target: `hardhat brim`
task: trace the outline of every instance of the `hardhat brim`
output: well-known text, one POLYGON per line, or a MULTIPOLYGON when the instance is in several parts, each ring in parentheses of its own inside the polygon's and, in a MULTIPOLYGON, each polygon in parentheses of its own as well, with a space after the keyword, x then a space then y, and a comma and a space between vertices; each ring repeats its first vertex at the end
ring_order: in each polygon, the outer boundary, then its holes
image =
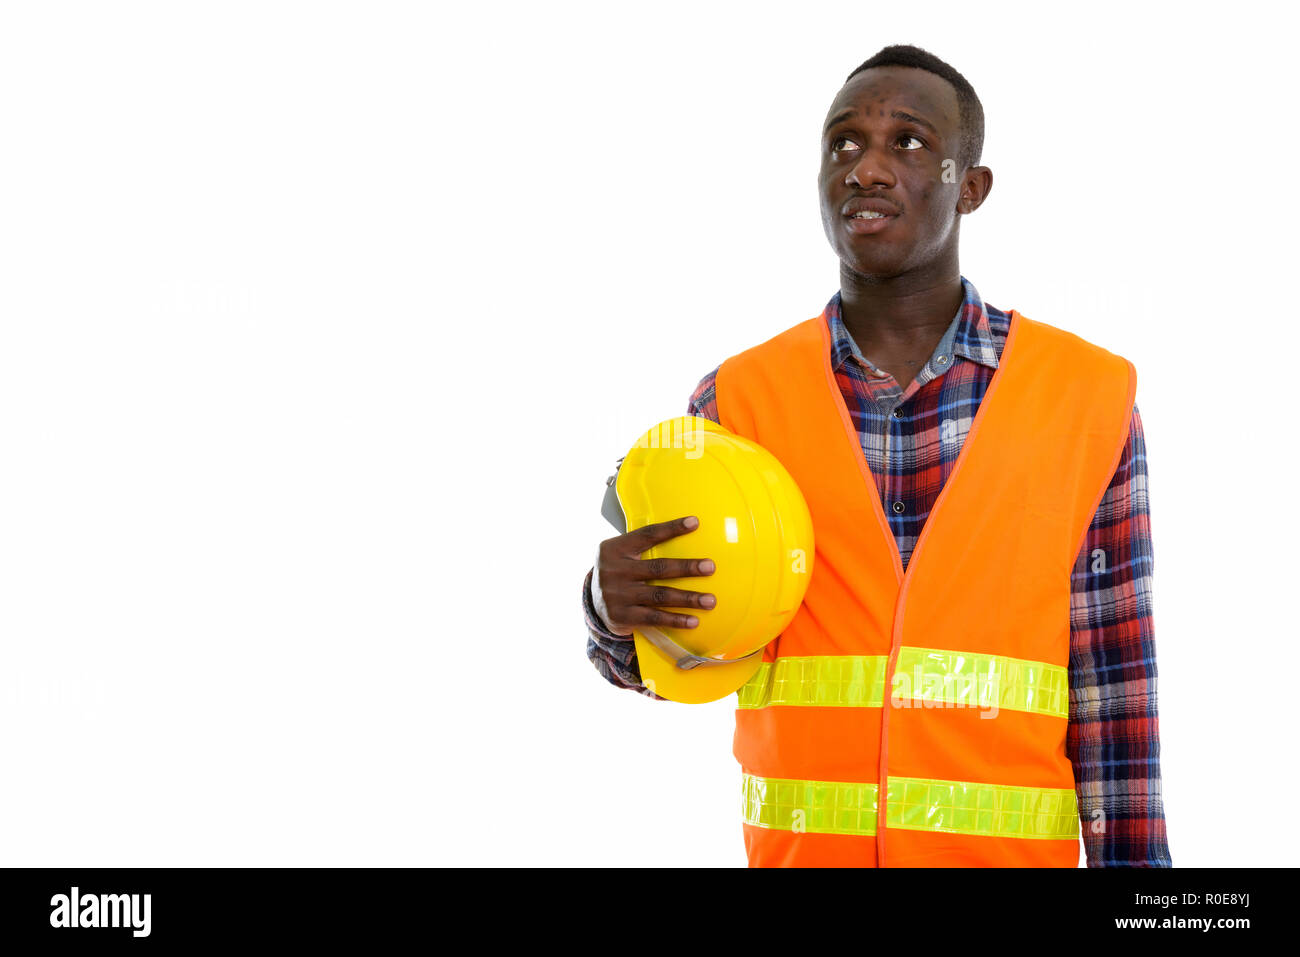
POLYGON ((706 703, 719 700, 737 691, 757 673, 762 663, 762 651, 733 663, 702 666, 689 669, 679 668, 674 660, 634 628, 635 646, 643 683, 657 696, 681 703, 706 703))

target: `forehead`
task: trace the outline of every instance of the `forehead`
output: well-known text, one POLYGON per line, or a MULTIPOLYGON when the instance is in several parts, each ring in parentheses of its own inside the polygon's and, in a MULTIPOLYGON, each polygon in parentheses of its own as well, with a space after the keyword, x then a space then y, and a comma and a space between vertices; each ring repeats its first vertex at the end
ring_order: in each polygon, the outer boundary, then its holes
POLYGON ((869 112, 874 117, 899 109, 922 116, 943 130, 955 130, 959 116, 959 108, 955 89, 943 78, 926 70, 910 67, 872 67, 852 77, 838 92, 826 114, 826 120, 847 109, 869 112))

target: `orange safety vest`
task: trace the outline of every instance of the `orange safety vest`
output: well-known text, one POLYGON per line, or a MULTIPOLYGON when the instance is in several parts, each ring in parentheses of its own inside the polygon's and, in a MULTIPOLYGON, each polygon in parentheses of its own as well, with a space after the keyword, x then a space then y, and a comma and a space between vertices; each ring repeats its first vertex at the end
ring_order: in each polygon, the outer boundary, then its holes
POLYGON ((952 470, 923 528, 906 571, 830 363, 830 336, 824 312, 724 362, 715 377, 719 424, 771 450, 798 482, 813 517, 816 552, 811 583, 795 619, 765 650, 763 666, 739 694, 733 751, 742 768, 745 843, 750 866, 1079 866, 1079 821, 1072 766, 1066 755, 1071 572, 1088 527, 1126 444, 1137 380, 1133 363, 1077 336, 1013 312, 1003 354, 952 470))

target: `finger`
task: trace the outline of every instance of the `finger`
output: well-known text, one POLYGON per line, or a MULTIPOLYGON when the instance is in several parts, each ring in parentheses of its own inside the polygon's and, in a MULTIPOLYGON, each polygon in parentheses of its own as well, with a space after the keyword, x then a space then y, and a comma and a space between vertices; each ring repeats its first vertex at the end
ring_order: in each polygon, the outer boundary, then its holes
POLYGON ((712 575, 715 569, 715 563, 709 559, 691 559, 659 557, 651 559, 631 560, 627 573, 628 580, 642 582, 658 580, 712 575))
POLYGON ((618 616, 617 624, 628 627, 643 625, 659 627, 694 628, 698 626, 698 618, 692 615, 670 612, 642 605, 633 605, 623 610, 618 616))
POLYGON ((710 609, 716 607, 716 596, 711 593, 705 593, 683 590, 662 585, 657 585, 638 589, 633 592, 633 604, 648 606, 665 606, 677 608, 691 608, 710 609))
POLYGON ((695 530, 698 526, 698 518, 694 516, 685 516, 680 518, 664 522, 647 525, 627 533, 628 544, 633 548, 633 554, 640 555, 655 545, 695 530))

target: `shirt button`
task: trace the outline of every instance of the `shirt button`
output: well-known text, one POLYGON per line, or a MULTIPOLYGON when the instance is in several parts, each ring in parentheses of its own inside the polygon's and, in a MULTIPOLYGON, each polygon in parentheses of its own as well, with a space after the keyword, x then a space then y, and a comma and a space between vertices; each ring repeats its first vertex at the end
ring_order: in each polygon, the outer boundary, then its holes
POLYGON ((895 513, 902 513, 905 508, 904 503, 900 501, 893 502, 893 509, 895 513))
POLYGON ((939 356, 936 361, 941 364, 945 364, 948 360, 948 356, 939 356))
POLYGON ((891 413, 894 418, 900 418, 904 415, 900 408, 895 408, 891 413))

